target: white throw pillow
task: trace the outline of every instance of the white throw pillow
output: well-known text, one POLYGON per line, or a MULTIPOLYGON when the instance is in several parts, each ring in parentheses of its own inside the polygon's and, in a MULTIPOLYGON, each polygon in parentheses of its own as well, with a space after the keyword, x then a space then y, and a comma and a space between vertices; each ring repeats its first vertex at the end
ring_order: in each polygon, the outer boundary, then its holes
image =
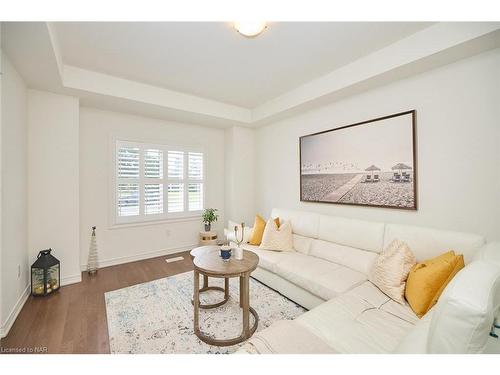
MULTIPOLYGON (((226 236, 228 241, 236 242, 236 239, 234 229, 236 225, 238 228, 238 238, 241 238, 241 223, 233 222, 235 221, 228 220, 228 228, 226 232, 226 236)), ((243 243, 247 243, 249 242, 253 232, 253 228, 245 226, 244 230, 243 243)))
POLYGON ((416 263, 416 259, 408 246, 405 242, 395 239, 383 250, 375 260, 368 279, 384 293, 395 301, 401 303, 405 303, 404 295, 407 278, 410 270, 416 263))
POLYGON ((293 246, 293 242, 292 229, 290 221, 286 221, 281 224, 279 228, 278 227, 273 219, 269 219, 264 230, 262 241, 259 247, 261 249, 280 251, 294 251, 293 246))

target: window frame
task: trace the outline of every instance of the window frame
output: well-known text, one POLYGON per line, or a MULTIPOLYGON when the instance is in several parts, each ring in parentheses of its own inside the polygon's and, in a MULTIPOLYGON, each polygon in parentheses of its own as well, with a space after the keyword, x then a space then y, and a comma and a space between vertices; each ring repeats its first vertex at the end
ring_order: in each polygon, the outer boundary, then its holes
POLYGON ((131 225, 136 225, 151 224, 172 221, 181 221, 193 219, 199 219, 206 204, 206 177, 207 159, 205 150, 201 146, 178 145, 167 143, 150 142, 140 140, 134 141, 117 138, 112 137, 110 141, 111 165, 110 204, 110 215, 111 227, 117 227, 131 225), (137 183, 139 186, 139 215, 127 216, 118 216, 118 183, 137 183), (118 161, 117 159, 118 149, 122 147, 134 147, 139 148, 139 178, 118 178, 118 161), (145 215, 145 184, 163 184, 163 213, 145 215), (163 151, 163 178, 157 178, 145 177, 145 150, 155 149, 163 151), (168 184, 172 183, 182 183, 184 187, 183 192, 183 205, 184 211, 168 213, 168 184), (168 173, 168 151, 183 151, 183 179, 177 179, 169 178, 168 173), (188 183, 201 183, 202 187, 201 191, 202 195, 202 210, 189 211, 188 188, 188 183), (189 179, 189 172, 188 156, 190 152, 193 153, 202 153, 202 179, 189 179))

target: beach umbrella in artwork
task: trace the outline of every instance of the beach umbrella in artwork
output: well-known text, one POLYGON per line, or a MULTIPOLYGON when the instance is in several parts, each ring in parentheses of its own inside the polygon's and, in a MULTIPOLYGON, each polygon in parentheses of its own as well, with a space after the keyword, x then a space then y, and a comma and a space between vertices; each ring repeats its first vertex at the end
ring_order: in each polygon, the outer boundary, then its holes
POLYGON ((410 170, 413 168, 403 163, 399 163, 392 167, 392 170, 399 170, 400 173, 402 173, 402 170, 410 170))
POLYGON ((365 171, 370 171, 372 176, 373 179, 373 173, 374 171, 378 171, 382 170, 374 165, 371 165, 371 166, 365 169, 365 171))

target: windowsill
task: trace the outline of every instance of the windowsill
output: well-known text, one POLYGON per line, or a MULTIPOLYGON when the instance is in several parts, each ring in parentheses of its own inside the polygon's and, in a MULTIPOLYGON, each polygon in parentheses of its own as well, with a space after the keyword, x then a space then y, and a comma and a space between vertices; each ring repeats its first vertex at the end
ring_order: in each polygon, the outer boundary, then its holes
POLYGON ((116 223, 108 227, 109 230, 123 229, 137 227, 159 225, 178 223, 187 222, 194 222, 199 221, 201 224, 201 214, 197 214, 196 216, 188 216, 164 219, 145 221, 124 223, 116 223))

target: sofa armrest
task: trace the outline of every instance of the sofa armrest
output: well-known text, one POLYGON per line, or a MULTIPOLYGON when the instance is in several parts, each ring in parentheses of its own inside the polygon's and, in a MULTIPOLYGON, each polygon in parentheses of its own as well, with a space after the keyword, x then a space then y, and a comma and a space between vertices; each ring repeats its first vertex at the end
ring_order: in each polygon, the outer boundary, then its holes
POLYGON ((474 260, 483 260, 483 261, 495 263, 500 265, 500 241, 496 241, 494 242, 490 242, 485 244, 478 252, 474 258, 474 260))

